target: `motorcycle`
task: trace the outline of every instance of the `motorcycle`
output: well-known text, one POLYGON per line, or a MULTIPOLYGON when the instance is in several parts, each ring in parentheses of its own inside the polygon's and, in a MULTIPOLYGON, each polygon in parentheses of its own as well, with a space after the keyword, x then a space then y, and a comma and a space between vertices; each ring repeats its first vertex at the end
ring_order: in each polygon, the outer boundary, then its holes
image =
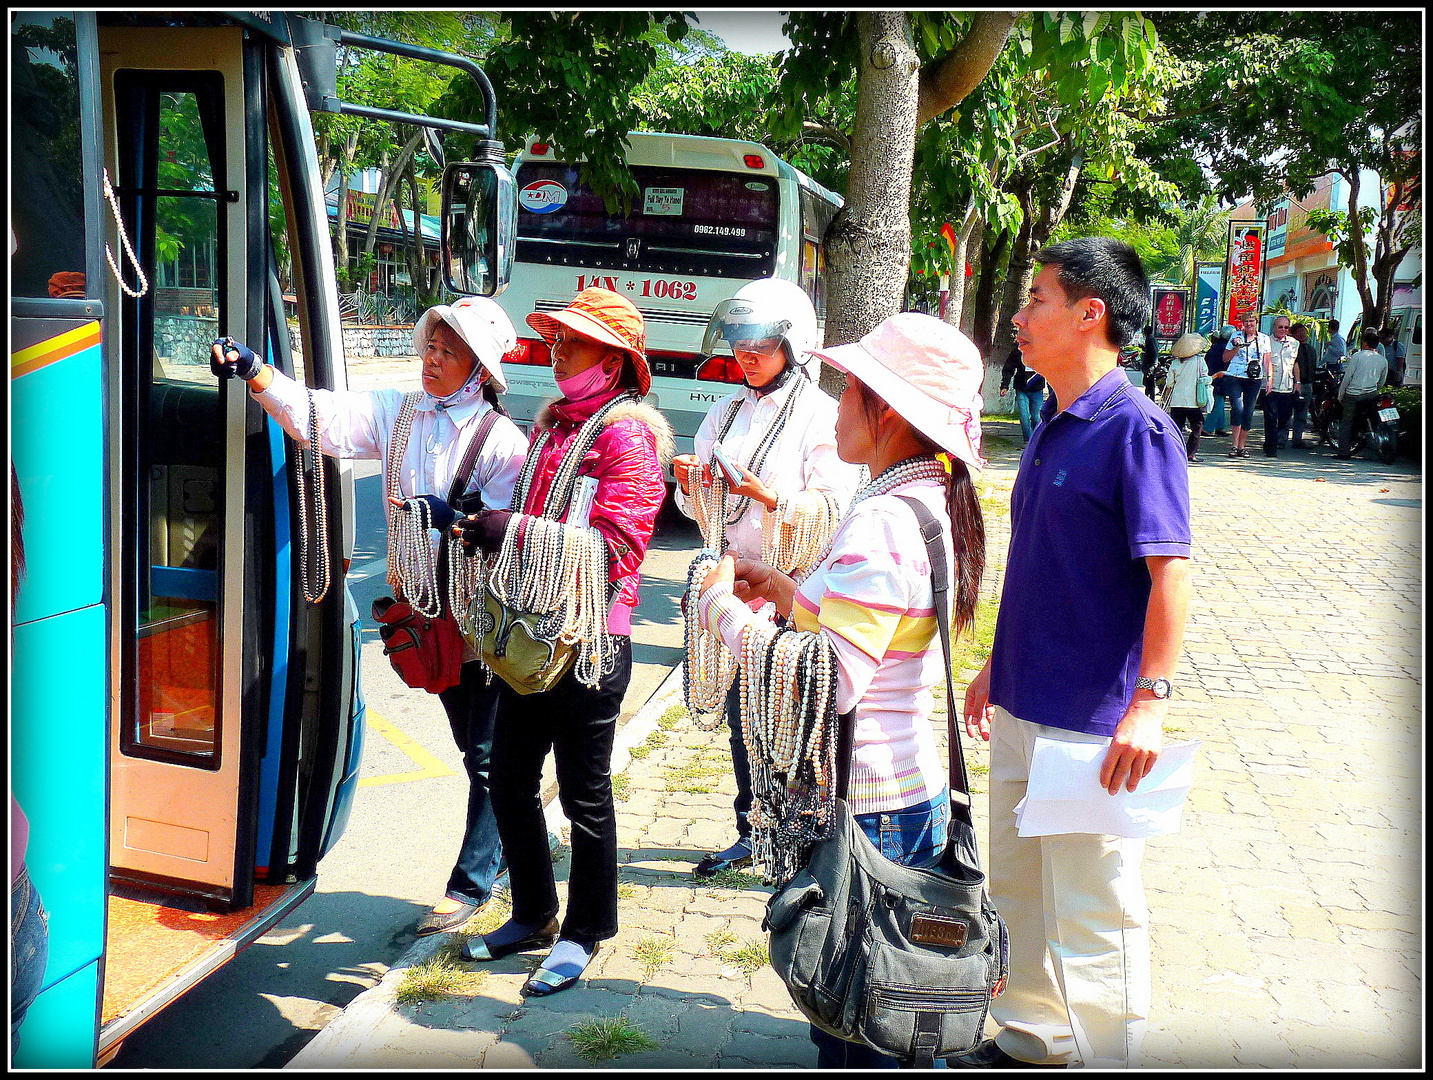
MULTIPOLYGON (((1385 391, 1361 404, 1355 415, 1351 435, 1350 454, 1356 454, 1371 444, 1380 462, 1391 465, 1398 456, 1398 412, 1390 392, 1385 391)), ((1321 444, 1336 447, 1342 415, 1342 405, 1337 398, 1337 379, 1321 374, 1315 381, 1315 398, 1312 410, 1311 424, 1321 444)))

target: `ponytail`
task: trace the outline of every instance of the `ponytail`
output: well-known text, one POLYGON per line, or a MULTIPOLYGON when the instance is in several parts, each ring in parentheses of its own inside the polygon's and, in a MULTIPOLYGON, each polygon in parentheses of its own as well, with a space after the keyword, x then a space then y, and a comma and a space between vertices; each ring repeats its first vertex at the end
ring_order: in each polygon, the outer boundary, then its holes
POLYGON ((947 481, 947 507, 952 525, 952 541, 957 565, 953 617, 954 632, 958 635, 973 624, 986 557, 986 538, 983 516, 972 478, 964 461, 950 457, 950 475, 947 481))
POLYGON ((484 398, 498 414, 506 417, 510 415, 500 402, 498 393, 492 381, 490 380, 482 385, 482 395, 484 398))

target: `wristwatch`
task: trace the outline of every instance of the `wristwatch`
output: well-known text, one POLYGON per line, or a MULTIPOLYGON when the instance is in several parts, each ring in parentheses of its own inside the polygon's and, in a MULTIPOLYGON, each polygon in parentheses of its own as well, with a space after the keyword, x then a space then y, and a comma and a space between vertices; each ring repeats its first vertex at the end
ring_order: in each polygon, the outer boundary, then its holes
POLYGON ((1157 699, 1168 699, 1172 694, 1172 684, 1168 679, 1162 678, 1151 679, 1144 677, 1137 677, 1135 685, 1137 689, 1150 689, 1157 699))

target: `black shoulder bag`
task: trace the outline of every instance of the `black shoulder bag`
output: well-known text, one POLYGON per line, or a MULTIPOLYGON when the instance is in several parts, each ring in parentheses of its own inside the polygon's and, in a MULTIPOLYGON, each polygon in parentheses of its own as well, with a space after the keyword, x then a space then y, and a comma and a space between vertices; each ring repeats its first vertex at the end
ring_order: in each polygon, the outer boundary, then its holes
POLYGON ((832 837, 814 844, 808 866, 770 898, 765 923, 772 966, 783 979, 796 1006, 816 1027, 845 1040, 862 1043, 914 1067, 932 1068, 934 1060, 970 1051, 981 1041, 991 998, 1003 989, 1008 967, 1008 943, 1005 926, 986 894, 970 807, 968 775, 962 757, 950 663, 949 581, 938 521, 917 499, 902 497, 916 513, 930 557, 937 618, 945 658, 949 736, 951 818, 947 847, 938 865, 924 870, 890 862, 871 845, 846 802, 854 713, 842 714, 838 754, 836 817, 832 837))

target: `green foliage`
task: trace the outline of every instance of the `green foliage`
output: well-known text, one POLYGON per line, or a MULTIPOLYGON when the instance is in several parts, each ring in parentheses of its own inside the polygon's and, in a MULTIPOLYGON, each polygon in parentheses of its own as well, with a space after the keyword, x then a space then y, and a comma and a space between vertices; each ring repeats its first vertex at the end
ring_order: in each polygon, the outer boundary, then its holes
POLYGON ((595 1063, 637 1052, 660 1049, 660 1044, 653 1039, 642 1029, 623 1016, 597 1018, 580 1022, 565 1034, 579 1055, 588 1061, 595 1063))
POLYGON ((1422 395, 1420 386, 1404 386, 1392 390, 1393 401, 1399 412, 1398 426, 1400 439, 1400 449, 1404 455, 1416 458, 1420 455, 1423 436, 1422 419, 1422 395))
POLYGON ((416 1004, 451 996, 474 994, 480 990, 486 978, 486 971, 470 971, 460 968, 448 953, 441 953, 420 964, 408 969, 395 991, 395 1000, 400 1004, 416 1004))
POLYGON ((649 979, 663 966, 670 962, 675 953, 675 940, 669 935, 645 935, 633 945, 633 957, 644 965, 644 977, 649 979))

